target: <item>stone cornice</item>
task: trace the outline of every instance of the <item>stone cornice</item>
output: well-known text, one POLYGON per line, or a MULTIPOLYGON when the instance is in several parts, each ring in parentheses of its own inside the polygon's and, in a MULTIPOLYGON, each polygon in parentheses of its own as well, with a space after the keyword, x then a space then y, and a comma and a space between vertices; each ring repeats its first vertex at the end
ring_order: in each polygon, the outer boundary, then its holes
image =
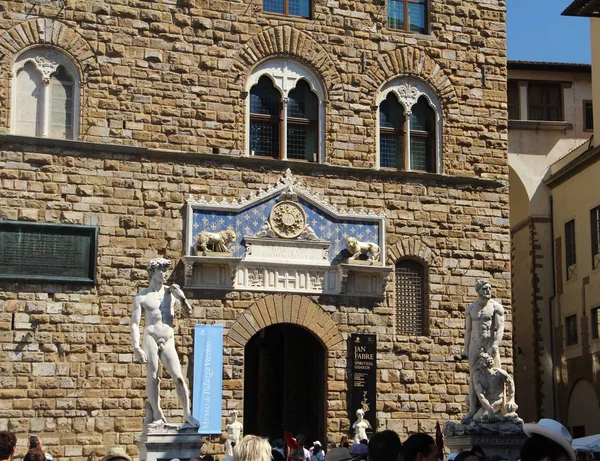
POLYGON ((597 146, 585 151, 549 177, 544 181, 547 186, 552 189, 558 186, 574 176, 596 162, 600 160, 600 146, 597 146))
POLYGON ((262 169, 284 173, 286 169, 293 167, 295 174, 303 174, 309 176, 332 176, 341 177, 348 176, 360 181, 372 181, 401 182, 421 184, 428 186, 454 186, 458 188, 480 188, 484 190, 495 190, 505 188, 509 181, 462 176, 457 176, 411 171, 365 168, 303 162, 294 162, 256 157, 248 157, 236 155, 199 153, 190 151, 184 151, 157 149, 143 147, 81 141, 41 138, 7 134, 0 134, 0 149, 24 151, 25 146, 35 146, 42 152, 46 149, 48 154, 57 155, 56 148, 62 148, 72 151, 76 150, 81 153, 97 152, 97 155, 124 154, 134 156, 143 156, 157 160, 168 161, 178 161, 193 164, 211 163, 215 166, 232 169, 238 167, 247 167, 253 169, 262 169))

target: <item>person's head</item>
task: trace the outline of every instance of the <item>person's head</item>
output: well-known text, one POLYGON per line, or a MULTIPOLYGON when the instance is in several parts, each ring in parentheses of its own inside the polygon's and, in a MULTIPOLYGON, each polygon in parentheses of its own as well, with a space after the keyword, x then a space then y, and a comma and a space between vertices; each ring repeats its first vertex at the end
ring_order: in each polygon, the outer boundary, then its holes
POLYGON ((329 450, 325 456, 324 461, 349 461, 353 459, 353 457, 348 449, 344 447, 337 447, 329 450))
POLYGON ((233 454, 232 461, 271 461, 271 447, 267 440, 264 438, 252 435, 247 435, 233 448, 233 454))
POLYGON ((460 453, 455 457, 454 461, 480 461, 480 459, 477 454, 472 451, 464 451, 460 453))
POLYGON ((322 451, 322 447, 320 441, 316 441, 314 442, 313 443, 313 455, 315 455, 322 451))
POLYGON ((397 433, 391 430, 385 430, 380 432, 376 432, 368 443, 368 461, 400 461, 401 457, 402 445, 399 437, 397 433))
POLYGON ((148 279, 152 280, 155 275, 158 277, 157 273, 161 274, 160 280, 162 283, 166 282, 166 274, 172 264, 170 260, 162 258, 154 258, 148 263, 147 267, 148 275, 148 279))
MULTIPOLYGON (((484 461, 486 457, 486 455, 484 451, 481 446, 476 445, 472 447, 471 452, 475 454, 480 460, 480 461, 484 461)), ((491 368, 493 364, 493 358, 487 354, 485 353, 480 353, 480 359, 483 355, 486 359, 486 366, 487 368, 491 368)))
POLYGON ((215 461, 213 456, 211 454, 208 454, 204 455, 202 459, 204 460, 202 461, 215 461))
POLYGON ((348 436, 344 436, 346 435, 342 436, 340 440, 339 447, 343 447, 347 448, 349 447, 348 436))
MULTIPOLYGON (((491 369, 493 365, 493 358, 488 354, 484 352, 481 352, 476 365, 476 369, 480 369, 483 370, 487 369, 491 369)), ((485 459, 485 455, 481 447, 476 446, 470 451, 474 454, 481 460, 485 459)))
POLYGON ((33 448, 29 449, 24 457, 23 461, 45 461, 45 455, 42 449, 38 447, 33 448))
POLYGON ((529 437, 521 449, 521 461, 576 461, 576 454, 572 446, 572 437, 565 427, 557 421, 550 419, 542 418, 537 424, 531 423, 523 425, 523 432, 529 437))
POLYGON ((122 447, 115 446, 109 449, 107 454, 100 461, 132 461, 131 457, 128 455, 122 447))
POLYGON ((304 446, 306 442, 305 436, 303 434, 299 434, 296 436, 296 440, 297 444, 301 447, 305 447, 304 446))
POLYGON ((438 449, 433 438, 429 435, 424 433, 416 433, 409 436, 402 446, 403 461, 438 461, 438 449))
POLYGON ((480 279, 476 281, 475 288, 476 291, 479 296, 486 299, 491 299, 491 293, 492 289, 491 284, 488 280, 484 279, 480 279))
POLYGON ((5 431, 0 431, 0 460, 8 460, 12 459, 17 441, 16 437, 13 433, 5 431))

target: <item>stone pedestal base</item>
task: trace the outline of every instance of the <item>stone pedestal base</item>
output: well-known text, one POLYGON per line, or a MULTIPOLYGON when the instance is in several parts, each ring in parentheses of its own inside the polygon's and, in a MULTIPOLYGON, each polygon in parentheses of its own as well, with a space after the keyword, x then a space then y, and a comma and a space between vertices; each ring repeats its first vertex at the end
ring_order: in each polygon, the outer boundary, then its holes
POLYGON ((188 461, 200 456, 200 450, 203 442, 197 428, 184 425, 182 426, 169 424, 165 424, 154 428, 150 428, 142 434, 139 440, 139 461, 169 461, 176 457, 182 461, 188 461))
POLYGON ((510 461, 517 461, 520 457, 520 451, 527 438, 522 429, 522 424, 509 422, 495 423, 473 423, 465 425, 449 422, 444 427, 444 445, 449 448, 452 453, 460 453, 461 451, 468 450, 477 445, 481 446, 488 458, 498 455, 503 459, 510 461))

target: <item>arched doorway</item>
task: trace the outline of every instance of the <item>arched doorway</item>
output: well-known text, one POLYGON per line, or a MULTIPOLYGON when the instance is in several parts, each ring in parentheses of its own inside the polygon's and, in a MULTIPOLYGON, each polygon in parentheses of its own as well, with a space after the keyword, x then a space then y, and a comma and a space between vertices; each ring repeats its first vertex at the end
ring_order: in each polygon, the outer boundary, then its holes
POLYGON ((244 433, 277 438, 283 438, 285 431, 295 434, 303 433, 308 441, 316 440, 325 441, 325 415, 326 351, 320 340, 307 330, 294 324, 280 323, 263 328, 250 339, 245 347, 244 376, 244 433))
POLYGON ((568 426, 572 433, 574 438, 596 434, 600 432, 600 408, 597 396, 594 388, 590 382, 584 379, 580 379, 573 387, 569 398, 568 413, 568 426))

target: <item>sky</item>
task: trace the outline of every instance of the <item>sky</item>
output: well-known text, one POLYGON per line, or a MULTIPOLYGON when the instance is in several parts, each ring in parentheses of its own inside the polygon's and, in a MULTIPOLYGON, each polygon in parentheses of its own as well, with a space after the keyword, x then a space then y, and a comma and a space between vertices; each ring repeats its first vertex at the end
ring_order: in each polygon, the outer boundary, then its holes
POLYGON ((584 63, 591 63, 590 51, 589 18, 560 16, 562 12, 573 0, 507 0, 507 44, 509 60, 521 60, 584 63))

